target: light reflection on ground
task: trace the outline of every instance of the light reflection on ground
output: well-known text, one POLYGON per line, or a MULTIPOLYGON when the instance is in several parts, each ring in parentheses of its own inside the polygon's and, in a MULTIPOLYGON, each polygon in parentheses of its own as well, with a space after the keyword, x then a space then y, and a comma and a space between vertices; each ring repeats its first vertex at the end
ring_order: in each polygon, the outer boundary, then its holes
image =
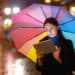
MULTIPOLYGON (((2 58, 3 56, 3 74, 1 75, 40 75, 36 70, 35 68, 35 64, 33 63, 24 56, 19 53, 15 48, 11 47, 9 49, 8 45, 9 46, 8 44, 4 49, 3 54, 2 58)), ((4 47, 4 46, 3 45, 3 47, 4 47)))

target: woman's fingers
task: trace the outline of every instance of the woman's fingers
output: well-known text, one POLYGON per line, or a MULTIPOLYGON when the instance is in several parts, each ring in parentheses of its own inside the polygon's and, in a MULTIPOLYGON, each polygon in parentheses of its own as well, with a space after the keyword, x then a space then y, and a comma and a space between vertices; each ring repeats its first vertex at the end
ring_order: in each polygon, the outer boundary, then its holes
POLYGON ((37 58, 42 58, 44 53, 42 51, 38 51, 40 52, 37 52, 37 58))
POLYGON ((59 47, 55 46, 56 48, 56 50, 60 51, 62 49, 59 47))

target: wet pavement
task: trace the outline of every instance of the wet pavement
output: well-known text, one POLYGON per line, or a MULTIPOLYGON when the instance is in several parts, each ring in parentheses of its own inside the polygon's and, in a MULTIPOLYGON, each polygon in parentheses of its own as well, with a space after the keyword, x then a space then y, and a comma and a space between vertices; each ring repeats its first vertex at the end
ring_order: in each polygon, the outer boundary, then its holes
POLYGON ((0 55, 1 59, 1 64, 0 62, 1 65, 0 72, 1 70, 0 75, 40 75, 40 73, 36 71, 35 67, 35 63, 32 62, 23 55, 21 54, 16 50, 11 42, 3 41, 5 42, 3 42, 0 44, 1 48, 0 47, 1 51, 0 49, 1 53, 0 51, 1 55, 0 53, 1 57, 0 55), (3 44, 2 45, 2 43, 3 43, 3 44))
MULTIPOLYGON (((35 66, 35 63, 34 63, 25 57, 25 56, 18 52, 18 50, 16 50, 12 42, 10 41, 2 41, 4 42, 0 42, 0 61, 1 59, 0 64, 0 75, 40 75, 40 73, 36 70, 35 66)), ((75 71, 72 73, 75 75, 75 71)))

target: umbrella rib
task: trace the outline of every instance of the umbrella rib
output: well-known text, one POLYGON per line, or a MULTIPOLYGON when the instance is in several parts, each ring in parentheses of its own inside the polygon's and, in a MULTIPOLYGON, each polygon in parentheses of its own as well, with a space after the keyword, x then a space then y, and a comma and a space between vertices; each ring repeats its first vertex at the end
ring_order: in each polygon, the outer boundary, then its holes
POLYGON ((40 6, 41 9, 45 17, 46 20, 47 16, 44 11, 42 7, 40 6))
MULTIPOLYGON (((19 27, 22 28, 44 28, 42 27, 19 27)), ((65 31, 67 30, 60 30, 62 31, 71 33, 75 33, 75 32, 65 31)), ((11 31, 13 31, 17 29, 18 29, 20 28, 16 28, 12 30, 12 29, 11 27, 11 31)))
MULTIPOLYGON (((43 32, 40 33, 34 36, 34 38, 35 38, 43 33, 43 32)), ((23 47, 24 43, 26 43, 26 42, 31 40, 33 39, 31 38, 27 40, 25 40, 27 41, 22 44, 23 47)), ((20 46, 19 49, 21 48, 20 46)))
POLYGON ((71 22, 75 20, 75 18, 73 18, 73 19, 62 24, 59 25, 63 25, 67 23, 71 22))
POLYGON ((44 28, 42 27, 24 27, 14 28, 14 30, 11 26, 11 31, 13 31, 20 28, 44 28))
POLYGON ((61 6, 58 10, 57 15, 56 13, 56 18, 57 18, 60 12, 61 8, 61 6))
POLYGON ((43 27, 17 27, 20 28, 45 28, 43 27))
MULTIPOLYGON (((34 36, 34 38, 35 38, 45 32, 45 31, 42 32, 34 36)), ((26 42, 32 39, 33 37, 28 40, 26 42)))
POLYGON ((43 28, 43 26, 34 26, 34 24, 30 23, 20 23, 22 22, 16 24, 15 22, 14 26, 11 27, 14 28, 18 28, 22 27, 31 28, 43 28))
POLYGON ((65 31, 67 30, 63 30, 61 31, 70 33, 75 34, 75 32, 65 31))
POLYGON ((30 17, 39 22, 42 24, 42 22, 34 17, 26 13, 26 15, 30 17))

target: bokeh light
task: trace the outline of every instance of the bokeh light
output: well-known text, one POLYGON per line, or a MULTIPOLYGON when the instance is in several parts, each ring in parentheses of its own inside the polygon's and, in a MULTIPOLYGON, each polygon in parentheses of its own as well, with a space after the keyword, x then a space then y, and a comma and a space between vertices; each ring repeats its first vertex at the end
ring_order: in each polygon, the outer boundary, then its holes
POLYGON ((24 73, 25 71, 23 70, 25 70, 24 66, 25 68, 24 64, 24 60, 22 59, 17 59, 15 63, 15 74, 13 75, 25 75, 24 73))
POLYGON ((60 0, 53 0, 56 2, 60 2, 60 0))
POLYGON ((6 15, 10 15, 11 13, 11 8, 9 7, 5 8, 4 7, 4 12, 6 15))
POLYGON ((4 28, 10 28, 12 23, 12 20, 9 18, 8 18, 4 20, 4 28))
POLYGON ((45 0, 45 3, 51 3, 51 0, 45 0))
POLYGON ((20 12, 20 8, 18 7, 13 7, 12 12, 13 10, 13 14, 18 14, 16 13, 20 12))
POLYGON ((75 6, 71 6, 70 9, 70 13, 75 16, 75 6))

